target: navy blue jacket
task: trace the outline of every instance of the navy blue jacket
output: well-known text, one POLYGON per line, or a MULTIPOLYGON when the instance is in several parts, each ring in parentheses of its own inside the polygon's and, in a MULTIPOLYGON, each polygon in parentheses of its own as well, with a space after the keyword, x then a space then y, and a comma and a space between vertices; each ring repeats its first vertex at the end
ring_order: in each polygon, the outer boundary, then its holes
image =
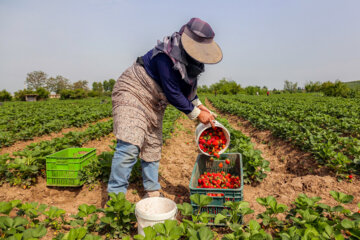
POLYGON ((162 89, 168 101, 179 110, 187 114, 193 111, 194 105, 190 102, 199 97, 196 96, 194 99, 188 99, 188 96, 190 96, 192 86, 188 84, 182 79, 179 71, 174 69, 173 68, 173 63, 169 56, 164 53, 158 53, 155 57, 151 59, 152 55, 152 49, 142 57, 144 63, 144 67, 148 75, 156 81, 162 89))

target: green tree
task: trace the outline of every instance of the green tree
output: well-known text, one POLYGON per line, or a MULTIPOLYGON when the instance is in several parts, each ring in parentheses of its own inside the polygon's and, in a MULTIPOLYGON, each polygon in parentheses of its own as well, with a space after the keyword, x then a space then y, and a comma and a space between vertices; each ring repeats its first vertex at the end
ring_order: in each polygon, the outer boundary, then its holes
POLYGON ((305 84, 305 88, 306 92, 320 92, 321 90, 321 83, 319 81, 315 82, 309 81, 309 82, 305 84))
POLYGON ((0 91, 0 100, 1 102, 6 101, 11 101, 12 99, 12 98, 11 94, 4 89, 5 90, 0 91))
POLYGON ((117 82, 113 79, 109 79, 108 83, 109 81, 109 91, 112 92, 115 84, 117 82))
POLYGON ((203 86, 199 86, 197 89, 197 92, 200 93, 210 93, 211 91, 207 85, 201 85, 203 86))
POLYGON ((104 80, 103 83, 103 88, 105 92, 109 91, 110 88, 109 83, 107 80, 104 80))
POLYGON ((211 92, 219 94, 230 95, 228 94, 234 95, 238 93, 242 90, 241 86, 234 81, 228 81, 224 78, 217 83, 211 85, 210 88, 211 92))
POLYGON ((50 90, 49 91, 57 93, 57 94, 60 93, 61 90, 65 89, 69 89, 71 85, 70 80, 60 75, 57 75, 55 78, 53 77, 48 78, 46 82, 46 89, 50 90))
POLYGON ((294 83, 290 81, 286 80, 285 79, 284 86, 284 91, 289 91, 287 92, 293 93, 297 91, 298 83, 294 83))
POLYGON ((92 86, 92 90, 98 92, 102 93, 103 91, 103 84, 100 82, 93 82, 92 86))
POLYGON ((74 90, 78 89, 89 90, 88 85, 88 81, 84 80, 80 80, 74 83, 73 84, 73 88, 74 90))
POLYGON ((25 82, 28 90, 33 90, 37 89, 41 87, 46 87, 47 75, 45 72, 41 71, 34 71, 29 73, 28 72, 27 77, 25 82))
POLYGON ((36 98, 41 99, 48 99, 49 97, 50 92, 44 88, 41 87, 37 89, 35 93, 39 96, 36 98))
POLYGON ((87 91, 83 89, 74 89, 76 90, 68 89, 62 89, 60 93, 61 97, 60 98, 61 100, 70 99, 80 99, 85 98, 89 95, 87 95, 87 91))

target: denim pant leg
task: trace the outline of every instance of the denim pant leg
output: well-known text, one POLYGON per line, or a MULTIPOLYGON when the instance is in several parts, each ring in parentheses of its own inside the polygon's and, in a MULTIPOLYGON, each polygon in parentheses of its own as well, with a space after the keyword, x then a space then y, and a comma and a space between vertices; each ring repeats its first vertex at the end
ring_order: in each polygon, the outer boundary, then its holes
POLYGON ((143 184, 145 191, 156 191, 161 189, 160 183, 158 181, 158 177, 159 161, 151 162, 146 162, 143 160, 141 160, 143 182, 143 184))
POLYGON ((110 193, 114 193, 118 194, 120 192, 126 193, 129 184, 128 181, 131 171, 137 160, 139 153, 139 148, 136 146, 126 142, 118 140, 114 155, 112 161, 111 172, 109 180, 108 185, 107 191, 110 193))

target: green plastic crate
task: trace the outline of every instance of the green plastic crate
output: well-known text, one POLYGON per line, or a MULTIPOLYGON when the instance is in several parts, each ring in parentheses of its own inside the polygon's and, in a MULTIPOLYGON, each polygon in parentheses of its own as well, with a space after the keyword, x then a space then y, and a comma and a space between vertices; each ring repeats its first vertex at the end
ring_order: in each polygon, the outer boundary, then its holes
MULTIPOLYGON (((220 213, 224 208, 224 202, 229 201, 237 202, 243 200, 243 176, 242 155, 239 153, 227 153, 225 154, 221 154, 221 158, 227 158, 231 161, 229 165, 225 164, 225 160, 219 160, 211 161, 209 156, 203 154, 199 154, 196 161, 192 174, 189 185, 190 191, 190 195, 197 194, 206 195, 209 193, 221 193, 225 196, 217 197, 212 197, 213 199, 211 203, 207 206, 202 208, 200 212, 206 212, 214 214, 220 213), (219 172, 223 171, 240 177, 241 185, 239 188, 233 189, 225 189, 203 188, 197 188, 198 184, 198 180, 201 174, 205 172, 219 172), (223 162, 223 168, 219 168, 219 163, 223 162)), ((198 212, 198 205, 191 201, 192 207, 193 205, 194 212, 198 212)), ((210 219, 210 223, 208 224, 213 224, 214 219, 210 219)))
POLYGON ((82 186, 84 182, 80 178, 79 173, 81 169, 85 166, 92 160, 96 158, 96 148, 68 148, 50 155, 46 156, 46 166, 47 186, 56 186, 73 187, 77 187, 82 186))

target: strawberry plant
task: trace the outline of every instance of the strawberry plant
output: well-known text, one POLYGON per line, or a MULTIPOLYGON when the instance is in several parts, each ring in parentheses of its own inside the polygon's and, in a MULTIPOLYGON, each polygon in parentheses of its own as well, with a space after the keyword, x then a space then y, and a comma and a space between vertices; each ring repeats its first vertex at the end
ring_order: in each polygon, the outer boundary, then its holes
POLYGON ((335 171, 339 177, 344 178, 360 171, 360 118, 359 113, 360 111, 358 99, 342 99, 330 97, 315 97, 311 95, 294 94, 290 95, 282 95, 269 97, 255 96, 207 96, 213 105, 219 109, 242 117, 248 120, 256 127, 260 129, 270 129, 274 135, 289 141, 303 150, 312 153, 319 163, 327 166, 335 171))
POLYGON ((33 139, 33 137, 39 136, 53 132, 57 132, 64 128, 71 127, 80 127, 90 122, 93 122, 102 118, 111 117, 112 113, 112 108, 111 101, 106 101, 105 104, 101 104, 101 99, 85 99, 83 100, 78 100, 60 101, 56 100, 36 102, 10 102, 0 108, 0 148, 4 146, 9 146, 19 140, 26 140, 33 139))

